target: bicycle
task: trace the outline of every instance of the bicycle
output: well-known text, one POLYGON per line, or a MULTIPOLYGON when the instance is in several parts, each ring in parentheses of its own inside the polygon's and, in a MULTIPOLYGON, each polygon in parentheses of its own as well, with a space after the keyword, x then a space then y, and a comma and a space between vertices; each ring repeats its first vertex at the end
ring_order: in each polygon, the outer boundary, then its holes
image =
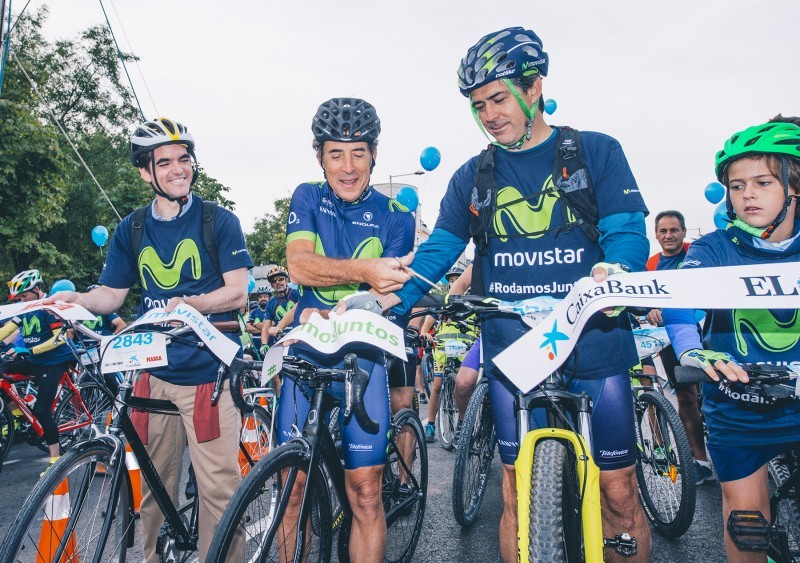
MULTIPOLYGON (((573 393, 566 390, 566 383, 557 369, 528 393, 516 395, 514 405, 518 439, 520 444, 519 454, 515 463, 518 511, 518 551, 521 560, 525 553, 531 561, 603 561, 603 548, 608 547, 626 556, 636 553, 636 539, 624 532, 612 538, 603 538, 600 502, 599 470, 592 458, 591 418, 592 400, 585 392, 573 393), (545 427, 529 430, 530 414, 533 409, 543 409, 547 422, 545 427)), ((474 314, 485 315, 508 313, 524 316, 542 315, 527 321, 529 325, 543 319, 544 314, 552 310, 553 298, 535 298, 521 302, 506 302, 474 295, 450 296, 444 311, 451 319, 462 320, 474 314)))
MULTIPOLYGON (((328 561, 331 553, 334 535, 338 533, 337 550, 340 561, 349 560, 349 535, 352 513, 345 489, 344 465, 326 421, 336 402, 327 391, 332 381, 344 382, 347 393, 339 415, 348 419, 352 414, 366 432, 377 433, 378 425, 367 415, 363 402, 363 395, 370 375, 358 367, 356 355, 349 354, 344 358, 344 369, 321 368, 307 361, 290 356, 283 357, 282 373, 313 388, 310 415, 305 422, 302 434, 275 450, 253 468, 237 490, 221 520, 209 551, 209 560, 222 561, 236 533, 243 530, 246 538, 246 559, 264 561, 284 559, 328 561), (295 485, 303 490, 297 522, 285 523, 284 516, 295 485)), ((384 468, 382 491, 387 527, 387 561, 410 561, 421 531, 427 488, 427 454, 422 426, 412 409, 403 409, 393 417, 387 460, 384 468)))
MULTIPOLYGON (((636 471, 640 500, 653 527, 659 534, 671 538, 678 537, 686 532, 692 523, 695 510, 696 488, 694 482, 693 455, 684 427, 675 408, 664 395, 658 377, 638 370, 631 373, 636 426, 637 448, 636 471)), ((633 331, 641 359, 659 352, 669 344, 663 329, 638 328, 633 331)))
MULTIPOLYGON (((800 464, 798 460, 799 450, 793 446, 789 451, 774 458, 768 464, 768 478, 770 497, 770 520, 766 519, 760 511, 742 510, 733 510, 726 524, 730 537, 741 551, 766 552, 771 559, 783 563, 800 562, 800 464)), ((767 364, 739 364, 751 379, 744 386, 751 395, 755 395, 767 405, 793 400, 796 396, 798 373, 787 366, 775 366, 767 364)), ((712 381, 702 369, 680 366, 675 369, 676 380, 680 383, 704 383, 712 381)), ((732 385, 724 376, 720 376, 720 385, 732 385)))
MULTIPOLYGON (((127 549, 133 545, 134 533, 133 490, 126 462, 126 444, 130 446, 157 503, 166 518, 157 542, 160 561, 186 561, 197 548, 196 511, 196 500, 188 507, 178 508, 174 505, 129 417, 129 409, 134 408, 165 414, 177 414, 177 408, 169 401, 133 397, 133 380, 141 370, 126 371, 115 400, 112 421, 105 432, 92 424, 92 438, 76 444, 49 468, 30 493, 13 523, 0 549, 0 561, 18 561, 36 554, 44 560, 68 560, 72 557, 97 561, 125 561, 127 549)), ((242 371, 261 367, 235 358, 229 368, 221 363, 214 395, 218 395, 224 378, 229 374, 231 392, 237 405, 249 413, 253 408, 237 395, 242 371)), ((98 339, 98 335, 80 324, 65 320, 64 324, 89 339, 98 339)), ((199 331, 196 327, 188 325, 162 333, 169 342, 192 330, 199 331)))
POLYGON ((455 448, 454 441, 458 418, 458 412, 455 400, 455 383, 456 375, 461 364, 461 360, 467 352, 467 345, 459 339, 449 339, 437 344, 444 347, 446 360, 442 377, 442 385, 439 396, 438 415, 438 430, 442 447, 450 452, 455 448))

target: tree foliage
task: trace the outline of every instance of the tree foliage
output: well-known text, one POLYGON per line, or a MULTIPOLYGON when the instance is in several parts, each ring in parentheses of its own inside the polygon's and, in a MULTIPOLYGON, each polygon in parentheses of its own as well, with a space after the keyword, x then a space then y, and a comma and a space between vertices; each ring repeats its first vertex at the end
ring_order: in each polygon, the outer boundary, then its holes
POLYGON ((291 198, 288 196, 274 200, 275 213, 267 213, 256 221, 253 231, 245 235, 247 246, 254 263, 259 265, 274 264, 286 265, 286 228, 291 198))

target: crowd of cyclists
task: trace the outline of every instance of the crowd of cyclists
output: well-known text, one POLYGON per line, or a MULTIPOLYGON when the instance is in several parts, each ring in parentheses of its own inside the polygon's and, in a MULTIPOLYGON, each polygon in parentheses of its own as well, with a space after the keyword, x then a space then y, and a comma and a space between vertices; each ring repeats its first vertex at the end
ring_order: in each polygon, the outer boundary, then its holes
MULTIPOLYGON (((515 388, 492 359, 530 329, 517 315, 499 313, 473 319, 408 318, 431 288, 428 281, 446 278, 447 297, 468 292, 509 301, 537 296, 525 288, 544 288, 543 294, 562 299, 577 280, 590 275, 598 282, 627 272, 760 264, 768 276, 770 263, 800 261, 797 197, 800 186, 800 120, 781 117, 743 129, 722 142, 714 172, 725 188, 729 225, 687 245, 684 215, 671 209, 655 216, 654 231, 662 251, 648 259, 647 207, 620 144, 609 135, 547 125, 543 109, 543 85, 550 60, 537 33, 517 26, 486 35, 469 48, 458 66, 458 86, 491 144, 452 175, 431 236, 414 251, 414 220, 409 210, 370 186, 382 126, 374 106, 359 98, 335 98, 322 102, 312 120, 313 148, 325 180, 300 184, 292 195, 286 228, 286 268, 278 265, 267 274, 268 285, 251 289, 258 301, 249 307, 246 274, 252 265, 237 216, 202 200, 191 190, 197 175, 195 141, 186 126, 163 117, 140 124, 130 137, 131 162, 156 196, 143 212, 129 214, 116 228, 99 282, 83 292, 57 289, 46 294, 38 270, 22 271, 8 283, 10 300, 78 303, 99 317, 93 328, 119 332, 125 323, 115 315, 134 283, 141 286, 140 314, 160 306, 170 311, 183 302, 218 321, 239 320, 240 329, 225 333, 254 357, 274 346, 283 329, 306 322, 312 313, 360 309, 385 312, 409 337, 406 362, 386 359, 383 352, 365 344, 352 344, 334 355, 322 354, 301 341, 292 343, 288 353, 322 367, 341 368, 347 351, 357 353, 359 367, 371 374, 364 398, 369 416, 380 424, 378 433, 367 433, 354 418, 340 424, 347 493, 353 512, 350 548, 351 561, 382 561, 387 537, 381 486, 391 415, 414 404, 414 395, 429 406, 425 440, 434 443, 447 340, 465 343, 456 380, 457 444, 466 407, 482 366, 487 381, 502 467, 503 508, 499 528, 502 561, 517 561, 517 502, 514 464, 519 447, 514 411, 515 388), (421 380, 419 339, 435 341, 433 386, 428 397, 421 380), (465 271, 454 265, 472 240, 476 258, 465 271)), ((749 380, 738 363, 798 364, 800 347, 796 310, 708 310, 699 328, 695 310, 642 311, 643 322, 667 327, 673 350, 661 354, 694 455, 694 482, 720 481, 723 497, 723 520, 734 510, 757 510, 768 517, 766 462, 800 442, 800 409, 795 402, 758 406, 736 398, 736 383, 749 380), (715 381, 726 377, 734 386, 702 385, 702 417, 696 385, 677 384, 671 374, 677 365, 700 367, 715 381)), ((225 392, 213 407, 209 399, 218 364, 209 352, 186 341, 172 344, 167 367, 149 369, 135 384, 136 395, 169 400, 178 406, 180 417, 144 412, 135 425, 168 489, 177 494, 181 452, 187 442, 201 500, 200 559, 204 560, 214 529, 240 480, 236 454, 241 418, 225 392)), ((583 391, 592 398, 593 457, 599 467, 604 535, 630 534, 639 548, 629 557, 606 549, 606 560, 648 561, 651 556, 650 529, 637 494, 635 425, 629 371, 638 362, 628 313, 613 307, 591 318, 562 369, 570 391, 583 391)), ((35 413, 43 425, 52 463, 61 455, 51 409, 57 390, 53 383, 74 359, 60 334, 60 320, 39 310, 2 321, 0 340, 8 342, 2 371, 34 375, 39 386, 35 413)), ((275 378, 281 386, 276 431, 279 446, 294 438, 309 414, 308 394, 295 380, 275 378)), ((145 485, 141 513, 146 561, 156 561, 155 541, 164 518, 145 485)), ((725 531, 725 546, 730 561, 764 561, 766 555, 739 550, 725 531)), ((242 561, 242 540, 229 551, 229 561, 242 561)), ((296 517, 301 499, 293 499, 285 518, 296 517)), ((341 400, 345 385, 333 383, 332 394, 341 400)))

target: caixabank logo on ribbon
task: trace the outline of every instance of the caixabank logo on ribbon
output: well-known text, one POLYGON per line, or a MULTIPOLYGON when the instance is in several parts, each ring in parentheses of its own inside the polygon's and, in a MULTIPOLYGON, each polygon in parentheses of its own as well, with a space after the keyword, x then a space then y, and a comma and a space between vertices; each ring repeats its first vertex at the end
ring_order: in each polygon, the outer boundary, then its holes
POLYGON ((580 314, 589 304, 602 298, 622 296, 647 298, 648 302, 655 297, 660 296, 666 299, 671 295, 666 283, 653 279, 644 284, 634 284, 626 283, 621 279, 610 278, 601 284, 581 291, 567 308, 566 313, 566 318, 570 325, 574 325, 577 321, 580 314))

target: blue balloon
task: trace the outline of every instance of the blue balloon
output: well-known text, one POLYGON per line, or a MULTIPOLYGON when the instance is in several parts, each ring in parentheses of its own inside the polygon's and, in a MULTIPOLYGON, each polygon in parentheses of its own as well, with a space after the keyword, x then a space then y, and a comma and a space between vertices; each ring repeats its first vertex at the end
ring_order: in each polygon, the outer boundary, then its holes
POLYGON ((108 241, 109 235, 108 231, 106 227, 101 225, 98 225, 92 229, 91 233, 91 237, 94 243, 99 247, 101 247, 108 241))
POLYGON ((404 206, 411 212, 415 211, 417 209, 419 201, 416 190, 410 186, 404 186, 397 192, 396 200, 404 206))
POLYGON ((53 283, 53 285, 51 286, 49 294, 51 295, 59 291, 75 291, 76 287, 72 281, 67 279, 60 279, 53 283))
POLYGON ((706 313, 704 310, 700 309, 696 309, 695 312, 695 318, 697 323, 699 323, 704 322, 705 316, 706 318, 706 313))
POLYGON ((713 218, 715 226, 719 229, 726 229, 730 222, 727 214, 727 210, 726 203, 722 202, 715 208, 713 218))
POLYGON ((439 150, 433 146, 429 146, 423 150, 420 156, 420 162, 422 167, 427 171, 432 171, 439 166, 441 159, 441 154, 439 150))
POLYGON ((544 109, 547 114, 551 115, 556 111, 557 107, 557 102, 553 99, 547 99, 544 103, 544 109))
POLYGON ((705 196, 708 201, 713 204, 717 204, 721 202, 725 195, 725 186, 720 183, 715 181, 708 184, 705 188, 705 196))
POLYGON ((254 291, 256 284, 255 278, 251 275, 248 274, 247 279, 248 279, 247 292, 249 294, 250 294, 254 291))

